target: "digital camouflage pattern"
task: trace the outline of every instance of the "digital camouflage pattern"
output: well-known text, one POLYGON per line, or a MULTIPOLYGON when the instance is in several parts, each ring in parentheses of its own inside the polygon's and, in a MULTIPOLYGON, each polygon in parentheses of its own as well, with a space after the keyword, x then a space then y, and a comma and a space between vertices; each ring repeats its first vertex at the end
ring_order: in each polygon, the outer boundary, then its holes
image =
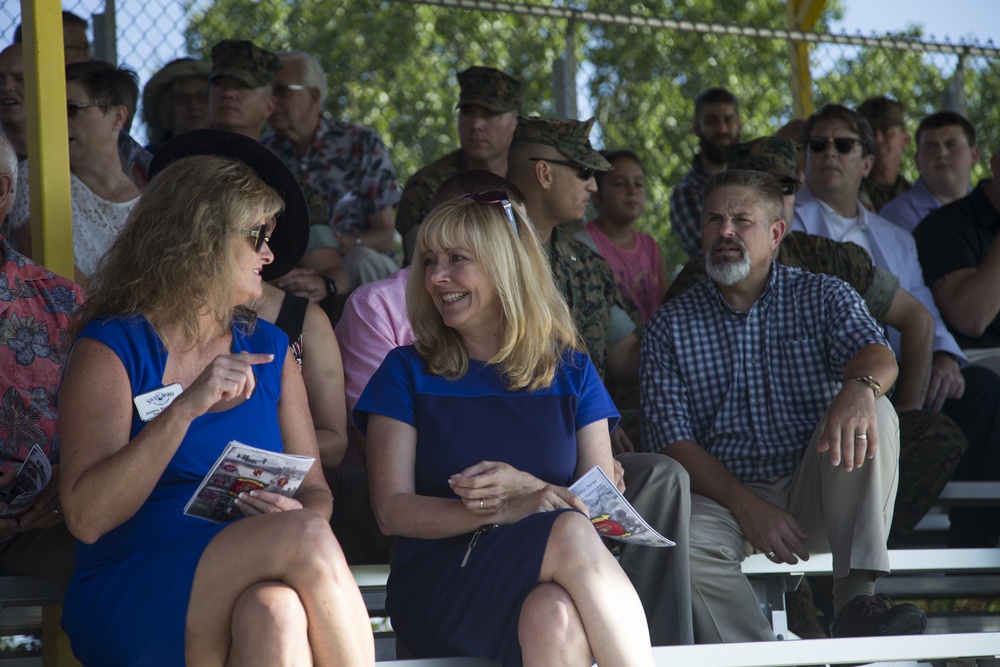
POLYGON ((925 410, 911 410, 899 413, 900 439, 899 482, 894 508, 894 514, 888 538, 888 548, 895 548, 901 544, 934 503, 957 468, 963 455, 969 446, 969 441, 957 424, 945 415, 925 410))
POLYGON ((602 380, 604 376, 607 350, 615 341, 609 341, 612 308, 617 305, 634 320, 639 315, 634 305, 630 307, 618 289, 612 272, 606 261, 560 227, 556 227, 547 246, 548 258, 556 286, 564 296, 579 334, 602 380))
POLYGON ((875 182, 872 178, 868 177, 864 178, 862 184, 859 198, 866 207, 870 203, 876 213, 883 208, 887 203, 901 194, 912 185, 900 173, 894 183, 890 184, 882 184, 875 182))
MULTIPOLYGON (((873 317, 881 324, 900 287, 900 279, 884 269, 874 266, 870 257, 864 249, 854 243, 834 241, 828 238, 797 231, 788 232, 780 244, 775 259, 779 263, 812 272, 831 275, 847 282, 861 295, 873 317)), ((690 260, 668 289, 665 300, 671 300, 707 277, 703 254, 690 260)))
POLYGON ((272 53, 258 47, 249 41, 226 39, 217 43, 211 50, 212 67, 209 76, 210 81, 220 77, 228 76, 233 77, 252 87, 270 86, 274 84, 275 76, 281 65, 279 59, 272 53))
MULTIPOLYGON (((410 177, 401 195, 395 221, 396 230, 405 238, 411 230, 420 224, 430 211, 430 203, 439 186, 451 176, 469 168, 464 159, 463 152, 459 149, 427 164, 410 177)), ((495 113, 503 113, 520 108, 523 101, 523 83, 497 69, 475 66, 461 72, 457 76, 461 89, 457 108, 469 105, 479 105, 495 113)))
POLYGON ((521 141, 553 147, 570 161, 583 167, 603 171, 610 171, 612 166, 601 154, 592 147, 589 139, 595 118, 584 121, 572 120, 556 120, 537 117, 518 116, 518 123, 514 133, 513 142, 521 141))
POLYGON ((503 113, 520 108, 523 100, 523 83, 501 71, 487 67, 473 66, 457 74, 457 78, 461 89, 459 101, 455 108, 461 108, 468 105, 477 105, 495 113, 503 113))
POLYGON ((405 238, 408 232, 420 224, 430 211, 430 204, 434 194, 442 183, 454 174, 469 170, 460 148, 421 168, 408 180, 400 198, 395 221, 396 230, 405 238))
POLYGON ((794 141, 785 137, 768 136, 759 138, 752 141, 731 145, 726 148, 727 156, 727 170, 751 170, 765 172, 775 176, 796 179, 797 158, 798 152, 794 141))

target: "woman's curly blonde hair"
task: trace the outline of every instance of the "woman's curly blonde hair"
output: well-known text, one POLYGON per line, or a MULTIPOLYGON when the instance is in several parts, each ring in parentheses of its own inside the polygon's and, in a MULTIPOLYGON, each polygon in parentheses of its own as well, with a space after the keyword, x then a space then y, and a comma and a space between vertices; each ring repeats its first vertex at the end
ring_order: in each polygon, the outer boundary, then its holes
POLYGON ((122 230, 100 264, 92 280, 96 288, 83 307, 78 328, 98 317, 143 314, 162 338, 165 325, 179 323, 192 346, 203 339, 199 317, 210 312, 222 333, 228 330, 235 315, 252 322, 246 310, 234 305, 233 277, 236 270, 232 243, 247 243, 247 236, 235 233, 250 229, 281 212, 284 205, 280 195, 241 162, 214 156, 194 156, 174 161, 148 184, 122 230))

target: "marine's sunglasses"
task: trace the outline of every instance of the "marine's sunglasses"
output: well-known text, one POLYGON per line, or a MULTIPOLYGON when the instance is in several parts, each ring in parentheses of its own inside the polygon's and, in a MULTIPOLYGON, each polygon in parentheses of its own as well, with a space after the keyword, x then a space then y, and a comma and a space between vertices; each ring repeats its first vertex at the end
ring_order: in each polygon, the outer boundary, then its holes
POLYGON ((270 238, 266 233, 267 231, 267 224, 263 224, 256 228, 249 230, 237 230, 237 233, 254 238, 254 250, 258 253, 260 253, 265 243, 269 242, 270 238))
POLYGON ((100 107, 102 108, 107 106, 107 100, 98 100, 88 103, 67 103, 67 117, 71 118, 76 117, 80 110, 95 107, 100 107))
POLYGON ((583 181, 587 181, 593 177, 596 170, 592 169, 593 168, 582 167, 578 164, 573 162, 547 158, 539 157, 531 157, 530 161, 542 161, 572 167, 576 170, 578 178, 583 181))
POLYGON ((829 144, 833 144, 838 153, 843 154, 849 154, 855 145, 862 143, 860 139, 847 137, 818 137, 812 136, 806 142, 811 152, 816 153, 820 153, 824 152, 829 144))
POLYGON ((501 190, 494 190, 475 193, 469 193, 461 196, 460 198, 467 198, 477 203, 490 205, 497 204, 501 205, 504 213, 515 234, 519 237, 520 236, 512 206, 507 193, 501 190))
POLYGON ((794 195, 798 191, 799 184, 797 180, 792 178, 778 178, 783 195, 788 196, 794 195))

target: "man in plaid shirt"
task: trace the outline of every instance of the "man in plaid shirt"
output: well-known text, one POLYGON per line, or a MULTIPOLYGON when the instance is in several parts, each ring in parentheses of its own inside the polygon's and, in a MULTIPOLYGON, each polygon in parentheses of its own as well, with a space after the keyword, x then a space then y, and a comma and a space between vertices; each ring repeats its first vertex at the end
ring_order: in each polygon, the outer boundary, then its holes
POLYGON ((874 580, 889 570, 886 542, 896 490, 899 446, 898 420, 884 392, 896 381, 897 368, 893 352, 856 291, 838 279, 786 267, 772 261, 785 230, 781 187, 775 178, 762 172, 730 171, 711 176, 705 188, 702 232, 708 278, 661 308, 650 320, 642 343, 641 368, 644 446, 681 461, 690 475, 692 493, 690 555, 695 639, 700 643, 775 639, 739 564, 749 554, 760 551, 776 562, 796 563, 813 551, 831 551, 834 568, 835 637, 922 633, 926 615, 912 604, 891 605, 885 596, 874 596, 874 580))

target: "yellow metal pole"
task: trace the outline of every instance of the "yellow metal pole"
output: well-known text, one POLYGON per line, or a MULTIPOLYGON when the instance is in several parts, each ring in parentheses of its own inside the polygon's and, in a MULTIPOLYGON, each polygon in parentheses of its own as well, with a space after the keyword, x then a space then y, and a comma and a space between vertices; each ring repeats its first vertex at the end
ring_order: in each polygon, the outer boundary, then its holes
MULTIPOLYGON (((794 118, 806 118, 814 112, 808 43, 791 41, 788 48, 791 67, 791 82, 794 118)), ((813 29, 827 0, 786 0, 786 11, 789 30, 809 31, 813 29)))
POLYGON ((65 71, 61 6, 60 0, 21 0, 23 45, 27 116, 32 244, 32 257, 52 271, 72 279, 74 275, 66 104, 65 71))

